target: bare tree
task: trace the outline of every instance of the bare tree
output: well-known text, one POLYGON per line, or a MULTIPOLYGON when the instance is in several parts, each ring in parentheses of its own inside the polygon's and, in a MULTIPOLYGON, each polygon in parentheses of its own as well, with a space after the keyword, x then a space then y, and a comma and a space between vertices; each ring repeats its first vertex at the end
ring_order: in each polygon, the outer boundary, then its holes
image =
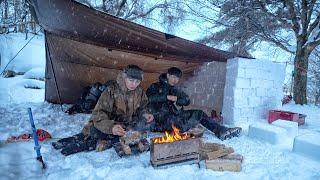
POLYGON ((313 54, 311 55, 309 65, 308 84, 308 97, 309 101, 314 103, 316 105, 320 105, 320 48, 317 48, 313 54))
POLYGON ((184 12, 180 6, 184 5, 177 0, 160 0, 156 1, 140 0, 103 0, 99 3, 96 3, 96 1, 84 0, 76 0, 79 2, 91 7, 107 13, 130 21, 141 22, 155 21, 172 29, 174 26, 179 24, 180 20, 184 18, 184 12))
POLYGON ((3 13, 2 15, 1 13, 0 23, 0 27, 2 30, 1 29, 0 33, 21 32, 26 32, 27 27, 31 22, 31 18, 29 10, 27 5, 24 0, 3 0, 1 1, 0 2, 1 7, 2 6, 3 10, 1 9, 3 13))
POLYGON ((306 94, 308 65, 309 58, 313 51, 320 43, 320 2, 317 0, 192 0, 186 3, 189 13, 198 18, 205 20, 209 28, 214 29, 218 29, 218 31, 213 31, 200 41, 211 44, 222 43, 229 45, 233 51, 242 54, 247 55, 249 50, 253 48, 256 43, 263 41, 269 42, 286 51, 295 55, 294 62, 294 90, 293 94, 296 104, 307 104, 307 98, 306 94))

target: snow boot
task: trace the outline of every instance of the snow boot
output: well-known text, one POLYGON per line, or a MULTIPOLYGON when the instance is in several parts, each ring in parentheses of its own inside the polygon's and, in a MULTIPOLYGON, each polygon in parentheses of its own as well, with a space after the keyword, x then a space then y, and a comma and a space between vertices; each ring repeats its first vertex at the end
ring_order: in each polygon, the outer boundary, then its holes
POLYGON ((93 140, 89 140, 84 142, 79 142, 70 144, 65 147, 62 148, 61 153, 62 154, 66 156, 80 152, 87 151, 91 151, 96 149, 97 141, 93 140))
POLYGON ((60 142, 52 142, 52 144, 53 148, 57 150, 61 149, 66 145, 60 142))
POLYGON ((70 144, 75 144, 75 143, 84 141, 84 135, 82 133, 78 133, 80 134, 77 134, 73 136, 65 138, 63 138, 57 141, 58 142, 53 142, 52 145, 56 150, 61 149, 64 147, 68 146, 70 144))
POLYGON ((238 137, 240 134, 242 130, 240 127, 235 127, 233 128, 229 128, 224 131, 221 131, 217 136, 220 140, 224 140, 229 139, 233 137, 238 137))

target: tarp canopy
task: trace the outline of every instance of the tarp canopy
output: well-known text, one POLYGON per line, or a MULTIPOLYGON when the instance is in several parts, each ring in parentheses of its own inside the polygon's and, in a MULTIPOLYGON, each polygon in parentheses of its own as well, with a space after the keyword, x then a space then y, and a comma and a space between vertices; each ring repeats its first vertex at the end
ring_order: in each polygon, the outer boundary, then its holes
POLYGON ((46 39, 46 100, 52 102, 73 103, 80 95, 84 87, 98 81, 103 82, 110 79, 114 79, 120 70, 129 64, 135 64, 139 66, 146 72, 145 79, 142 84, 145 89, 153 82, 156 81, 160 73, 164 72, 170 67, 175 66, 181 68, 186 77, 190 76, 194 70, 205 62, 216 61, 220 61, 224 62, 228 59, 236 56, 235 54, 220 50, 151 29, 107 14, 90 8, 75 1, 71 0, 28 0, 31 6, 31 10, 35 15, 39 24, 44 28, 46 39))

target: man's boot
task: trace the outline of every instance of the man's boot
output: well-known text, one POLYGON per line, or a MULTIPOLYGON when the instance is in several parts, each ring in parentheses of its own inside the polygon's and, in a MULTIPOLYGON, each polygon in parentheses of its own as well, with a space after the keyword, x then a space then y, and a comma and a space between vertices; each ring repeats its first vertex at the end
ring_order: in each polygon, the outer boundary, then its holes
POLYGON ((52 142, 52 145, 56 150, 61 149, 69 145, 70 144, 75 144, 75 143, 84 141, 84 135, 81 133, 75 135, 70 137, 64 138, 61 139, 56 142, 52 142))
POLYGON ((88 141, 74 143, 72 144, 67 145, 66 147, 62 148, 61 153, 66 156, 80 152, 87 151, 91 151, 95 149, 96 149, 97 141, 95 140, 86 140, 88 141))
POLYGON ((240 127, 235 127, 233 128, 228 128, 225 130, 223 130, 216 134, 219 139, 222 140, 229 139, 233 137, 238 137, 240 134, 242 130, 240 127))

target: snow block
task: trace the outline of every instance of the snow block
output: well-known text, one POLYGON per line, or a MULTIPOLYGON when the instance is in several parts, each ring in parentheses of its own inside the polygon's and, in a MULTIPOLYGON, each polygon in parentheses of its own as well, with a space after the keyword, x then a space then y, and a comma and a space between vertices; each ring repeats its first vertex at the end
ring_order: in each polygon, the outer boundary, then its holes
POLYGON ((235 58, 227 60, 226 75, 226 80, 224 88, 224 93, 222 113, 229 120, 225 122, 230 125, 238 124, 241 122, 236 122, 245 119, 250 119, 254 120, 264 118, 266 118, 266 110, 277 108, 281 106, 282 90, 283 78, 285 74, 284 68, 280 65, 267 60, 256 60, 241 58, 235 58), (245 108, 253 108, 253 112, 247 113, 245 108), (239 114, 239 109, 242 112, 239 114))
POLYGON ((249 126, 248 135, 249 137, 263 141, 265 141, 271 144, 276 144, 280 143, 283 138, 287 138, 287 134, 286 129, 285 129, 281 127, 270 125, 271 124, 257 122, 257 123, 252 124, 249 126))
POLYGON ((277 120, 273 122, 272 121, 272 125, 273 125, 284 128, 287 132, 289 136, 294 138, 295 137, 298 135, 298 124, 297 122, 282 120, 277 120))
POLYGON ((320 137, 320 133, 314 133, 312 134, 307 134, 299 136, 297 136, 294 140, 293 151, 307 156, 315 160, 320 161, 320 140, 319 142, 320 137))

